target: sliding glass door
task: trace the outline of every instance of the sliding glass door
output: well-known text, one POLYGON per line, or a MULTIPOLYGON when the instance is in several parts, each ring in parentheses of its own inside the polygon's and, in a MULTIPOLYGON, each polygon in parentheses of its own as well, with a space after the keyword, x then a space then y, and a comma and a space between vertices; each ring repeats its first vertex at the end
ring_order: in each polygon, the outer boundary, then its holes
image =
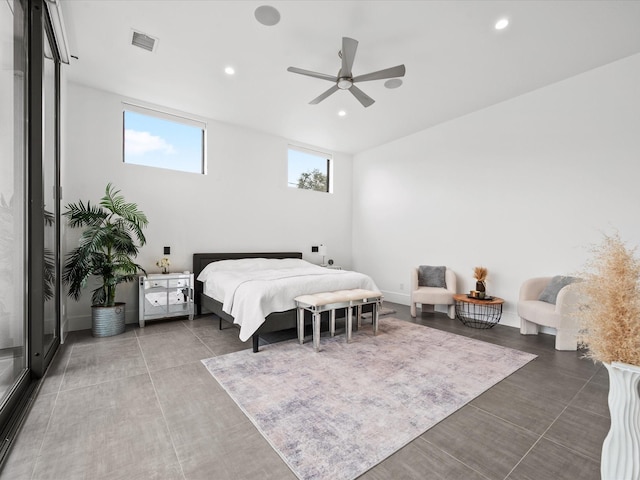
POLYGON ((59 344, 60 301, 59 248, 59 70, 60 60, 44 0, 0 0, 0 125, 0 257, 0 462, 4 459, 38 381, 43 375, 59 344))
POLYGON ((58 338, 59 283, 58 240, 59 208, 58 193, 59 189, 58 168, 58 89, 59 77, 58 72, 59 62, 56 61, 53 34, 47 22, 42 27, 43 46, 42 57, 43 64, 42 79, 42 117, 43 121, 42 142, 42 189, 43 205, 42 214, 44 218, 43 246, 44 266, 43 285, 44 307, 43 318, 44 322, 42 335, 43 349, 46 355, 56 343, 58 338))
POLYGON ((0 97, 0 123, 2 127, 0 131, 0 403, 0 426, 9 424, 10 414, 21 394, 29 384, 27 329, 27 223, 26 213, 27 209, 26 181, 27 149, 26 115, 27 95, 26 77, 27 73, 26 11, 21 1, 1 1, 0 6, 0 97))
POLYGON ((51 26, 43 0, 29 0, 29 23, 28 119, 27 137, 28 141, 28 155, 27 194, 29 199, 27 212, 28 220, 28 306, 29 344, 30 348, 29 367, 34 377, 42 377, 59 343, 59 279, 58 250, 59 228, 58 121, 59 61, 51 26))

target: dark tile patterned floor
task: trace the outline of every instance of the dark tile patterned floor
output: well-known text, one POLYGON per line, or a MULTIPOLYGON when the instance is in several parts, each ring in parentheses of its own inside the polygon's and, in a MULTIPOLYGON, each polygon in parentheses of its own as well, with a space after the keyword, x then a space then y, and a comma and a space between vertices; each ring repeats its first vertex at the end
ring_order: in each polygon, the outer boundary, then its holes
MULTIPOLYGON (((238 340, 236 328, 219 329, 211 315, 193 319, 149 323, 143 330, 130 325, 123 335, 101 339, 91 338, 90 331, 72 332, 52 363, 32 409, 0 476, 2 480, 53 479, 176 479, 183 480, 296 479, 286 465, 198 360, 250 347, 238 340)), ((411 320, 408 306, 385 304, 395 310, 394 317, 532 353, 539 357, 453 414, 362 476, 364 480, 391 479, 493 479, 526 480, 599 479, 600 448, 610 425, 607 404, 608 378, 605 368, 581 358, 581 353, 554 351, 554 336, 521 336, 517 329, 499 325, 489 330, 471 329, 441 313, 428 313, 411 320)), ((293 338, 296 332, 290 331, 267 336, 268 343, 293 338)))

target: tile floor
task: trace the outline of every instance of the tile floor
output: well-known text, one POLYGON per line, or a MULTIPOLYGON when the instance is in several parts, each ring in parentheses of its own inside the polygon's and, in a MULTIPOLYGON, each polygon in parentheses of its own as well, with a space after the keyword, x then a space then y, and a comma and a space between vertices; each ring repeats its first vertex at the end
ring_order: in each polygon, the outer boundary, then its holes
MULTIPOLYGON (((201 364, 201 359, 251 347, 238 341, 236 328, 219 329, 211 315, 194 319, 149 323, 143 330, 131 325, 123 335, 102 339, 91 338, 90 331, 72 332, 52 363, 37 398, 0 476, 1 480, 44 479, 139 479, 178 480, 296 479, 290 470, 201 364)), ((499 325, 489 330, 470 329, 440 313, 427 313, 417 319, 418 323, 537 354, 538 358, 432 428, 360 478, 365 479, 494 479, 527 480, 599 479, 600 448, 609 426, 607 403, 608 379, 605 368, 580 358, 580 352, 555 352, 552 336, 522 337, 517 329, 499 325)), ((398 312, 392 316, 411 321, 408 306, 385 304, 398 312)), ((292 331, 269 337, 270 342, 296 337, 292 331)))

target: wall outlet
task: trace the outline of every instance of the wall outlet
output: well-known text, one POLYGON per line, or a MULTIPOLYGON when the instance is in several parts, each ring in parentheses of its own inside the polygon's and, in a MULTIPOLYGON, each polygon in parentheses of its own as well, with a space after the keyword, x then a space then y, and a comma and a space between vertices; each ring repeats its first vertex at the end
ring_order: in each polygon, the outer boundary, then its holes
POLYGON ((171 247, 169 246, 165 246, 164 249, 164 255, 170 255, 171 251, 170 253, 171 247))
POLYGON ((402 292, 404 289, 404 283, 400 283, 399 287, 402 292))
POLYGON ((319 247, 317 246, 312 246, 311 248, 311 252, 314 253, 318 253, 318 251, 319 247))

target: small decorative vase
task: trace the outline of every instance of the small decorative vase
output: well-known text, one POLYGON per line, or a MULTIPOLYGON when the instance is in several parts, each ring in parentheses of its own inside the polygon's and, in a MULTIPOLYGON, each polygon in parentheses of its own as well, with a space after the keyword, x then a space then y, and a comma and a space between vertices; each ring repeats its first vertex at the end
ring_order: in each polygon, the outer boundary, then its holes
POLYGON ((169 273, 168 268, 169 267, 162 267, 162 274, 167 274, 169 273))
POLYGON ((485 283, 482 281, 477 281, 476 284, 476 291, 485 293, 484 292, 486 291, 485 283))
POLYGON ((603 443, 601 461, 601 480, 636 479, 640 478, 640 398, 638 388, 640 381, 640 367, 624 363, 612 362, 611 364, 603 363, 609 372, 609 387, 608 402, 611 420, 610 430, 603 443))

